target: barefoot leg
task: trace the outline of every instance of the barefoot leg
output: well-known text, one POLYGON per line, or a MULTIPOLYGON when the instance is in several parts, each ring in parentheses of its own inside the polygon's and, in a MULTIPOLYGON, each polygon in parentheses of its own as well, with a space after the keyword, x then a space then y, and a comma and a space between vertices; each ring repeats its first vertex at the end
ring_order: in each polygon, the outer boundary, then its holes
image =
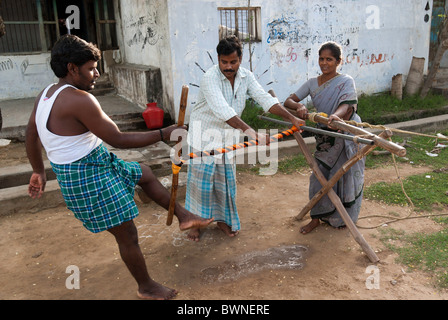
POLYGON ((230 237, 234 237, 238 235, 239 231, 232 231, 230 226, 226 225, 228 224, 222 222, 218 222, 217 225, 226 235, 230 237))
POLYGON ((319 219, 312 219, 310 223, 304 226, 300 229, 300 231, 302 234, 306 234, 310 232, 320 225, 320 223, 319 219))
POLYGON ((134 223, 132 220, 123 223, 122 225, 109 229, 108 231, 115 236, 122 259, 138 284, 138 296, 145 299, 164 300, 172 299, 177 295, 177 291, 166 287, 158 283, 151 279, 147 271, 146 264, 142 253, 138 243, 138 234, 134 223))
MULTIPOLYGON (((161 183, 153 173, 151 169, 145 165, 141 165, 142 171, 142 176, 138 184, 142 188, 146 195, 152 199, 158 204, 164 208, 168 210, 171 195, 161 183)), ((182 231, 187 230, 191 228, 195 228, 199 229, 207 227, 214 219, 205 219, 193 214, 187 210, 177 203, 176 203, 175 207, 174 214, 179 220, 179 227, 182 231)))
POLYGON ((199 242, 200 236, 200 229, 196 228, 191 228, 187 236, 188 239, 195 242, 199 242))

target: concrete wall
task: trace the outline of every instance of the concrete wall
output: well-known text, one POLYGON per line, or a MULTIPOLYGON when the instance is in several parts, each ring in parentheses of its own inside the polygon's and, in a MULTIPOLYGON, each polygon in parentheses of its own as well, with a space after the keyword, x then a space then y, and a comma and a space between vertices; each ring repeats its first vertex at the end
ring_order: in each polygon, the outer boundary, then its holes
POLYGON ((121 33, 119 36, 121 60, 126 64, 136 65, 140 67, 144 66, 148 66, 150 70, 158 68, 160 72, 162 84, 162 89, 159 85, 157 88, 149 87, 149 96, 159 97, 157 101, 146 101, 143 105, 143 100, 147 98, 143 93, 139 105, 143 106, 147 103, 152 102, 157 102, 159 107, 163 108, 167 112, 173 112, 173 98, 172 78, 171 53, 168 28, 168 12, 166 0, 116 0, 119 5, 119 11, 116 15, 121 33), (159 94, 156 90, 162 90, 159 94))
POLYGON ((142 65, 120 64, 116 64, 110 68, 110 76, 115 85, 117 94, 124 97, 128 100, 134 102, 144 109, 148 102, 157 102, 161 107, 163 104, 163 90, 160 69, 142 65))
MULTIPOLYGON (((432 0, 299 0, 251 0, 251 6, 261 7, 261 23, 262 41, 252 44, 252 60, 253 72, 265 89, 274 89, 282 101, 306 80, 319 74, 317 49, 323 41, 333 40, 343 44, 345 61, 340 71, 351 75, 355 78, 359 93, 371 93, 389 90, 392 76, 400 72, 406 77, 413 56, 428 58, 432 4, 432 0), (429 10, 424 9, 429 2, 429 10), (425 22, 427 13, 430 19, 425 22)), ((247 6, 248 0, 115 0, 120 50, 117 54, 121 63, 160 69, 163 91, 159 105, 177 119, 182 84, 190 85, 189 100, 190 105, 195 104, 201 78, 206 69, 217 63, 216 49, 220 22, 217 7, 236 7, 247 6)), ((49 66, 49 54, 16 56, 0 56, 0 100, 22 98, 36 96, 46 84, 56 80, 49 66)), ((249 47, 246 43, 244 50, 243 66, 249 68, 249 47)), ((187 108, 187 122, 190 108, 187 108)))
MULTIPOLYGON (((379 0, 375 1, 359 0, 325 0, 321 1, 305 0, 300 1, 286 0, 269 1, 251 0, 251 7, 261 7, 262 42, 252 44, 253 55, 252 60, 253 72, 265 89, 274 89, 282 101, 309 78, 319 75, 320 70, 318 64, 318 49, 323 42, 331 40, 340 43, 344 50, 344 63, 340 71, 352 75, 356 81, 359 93, 372 93, 389 90, 393 74, 402 73, 406 78, 413 56, 428 58, 432 1, 420 0, 379 0), (425 22, 425 15, 429 15, 429 21, 425 22), (428 2, 430 9, 424 10, 428 2)), ((228 0, 224 1, 200 0, 168 0, 169 24, 172 58, 175 108, 177 111, 180 97, 180 88, 183 83, 190 85, 189 102, 194 105, 202 73, 218 61, 215 49, 218 42, 219 7, 247 6, 248 0, 228 0)), ((249 69, 249 46, 245 44, 243 66, 249 69)))
POLYGON ((50 53, 47 54, 8 56, 0 55, 0 101, 3 100, 27 98, 36 96, 49 84, 53 82, 58 82, 52 71, 49 64, 50 58, 50 53))

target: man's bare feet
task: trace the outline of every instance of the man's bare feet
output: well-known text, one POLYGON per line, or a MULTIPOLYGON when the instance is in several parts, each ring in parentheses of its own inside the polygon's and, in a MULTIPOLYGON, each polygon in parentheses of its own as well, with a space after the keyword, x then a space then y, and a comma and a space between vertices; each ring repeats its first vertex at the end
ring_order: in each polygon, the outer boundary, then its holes
POLYGON ((200 229, 195 228, 191 228, 187 236, 188 239, 195 242, 199 242, 200 234, 200 229))
POLYGON ((302 234, 306 234, 310 232, 316 228, 320 225, 320 223, 319 219, 312 219, 310 223, 304 226, 300 229, 300 231, 302 234))
POLYGON ((230 237, 234 237, 238 235, 239 231, 232 231, 230 226, 222 222, 218 222, 217 225, 226 235, 230 237))
POLYGON ((180 208, 180 210, 176 210, 175 214, 177 217, 179 221, 179 227, 181 231, 183 231, 194 228, 197 229, 201 229, 207 227, 212 221, 213 223, 214 218, 206 219, 198 216, 190 212, 183 208, 180 208))
POLYGON ((177 290, 166 287, 154 281, 152 281, 150 285, 146 288, 141 288, 137 291, 137 295, 140 299, 153 300, 170 300, 174 298, 177 294, 177 290))

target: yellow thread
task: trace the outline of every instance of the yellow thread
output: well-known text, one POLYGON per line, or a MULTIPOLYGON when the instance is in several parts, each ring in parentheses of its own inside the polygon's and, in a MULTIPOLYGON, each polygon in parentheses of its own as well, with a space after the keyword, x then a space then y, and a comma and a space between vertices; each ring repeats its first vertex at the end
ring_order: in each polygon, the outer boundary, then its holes
POLYGON ((176 165, 176 164, 173 163, 172 166, 172 170, 173 174, 178 174, 180 172, 181 168, 181 167, 176 165))

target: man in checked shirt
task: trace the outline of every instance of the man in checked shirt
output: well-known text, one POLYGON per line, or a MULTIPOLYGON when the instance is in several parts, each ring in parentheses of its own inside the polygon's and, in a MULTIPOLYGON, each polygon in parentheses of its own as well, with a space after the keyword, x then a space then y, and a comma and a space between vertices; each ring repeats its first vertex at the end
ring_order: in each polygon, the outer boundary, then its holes
MULTIPOLYGON (((257 132, 241 119, 247 97, 251 97, 266 111, 280 116, 298 128, 306 122, 290 114, 279 102, 262 88, 251 71, 240 66, 242 61, 242 46, 237 36, 230 36, 220 41, 217 47, 217 51, 219 64, 212 67, 205 73, 201 82, 198 100, 191 111, 188 141, 192 151, 205 151, 232 145, 239 141, 239 135, 241 131, 250 138, 258 140, 260 145, 269 145, 269 138, 267 134, 257 132)), ((240 222, 236 205, 236 163, 232 161, 230 152, 219 156, 203 158, 199 161, 195 160, 188 166, 188 176, 186 200, 185 208, 204 218, 214 218, 218 226, 227 236, 235 237, 240 229, 240 222)), ((192 228, 187 237, 193 241, 199 241, 201 230, 192 228)))

